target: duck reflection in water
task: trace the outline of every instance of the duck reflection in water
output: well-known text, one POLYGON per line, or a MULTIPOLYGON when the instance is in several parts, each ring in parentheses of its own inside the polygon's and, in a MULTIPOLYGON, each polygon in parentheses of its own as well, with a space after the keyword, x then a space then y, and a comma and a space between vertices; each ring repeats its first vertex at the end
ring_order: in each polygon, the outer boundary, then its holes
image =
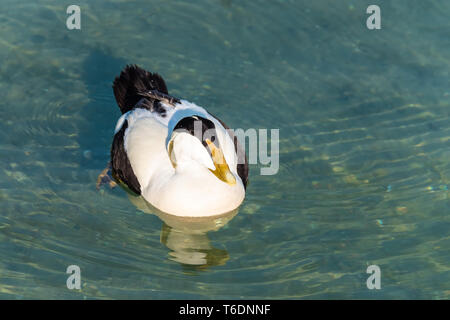
POLYGON ((208 232, 219 230, 227 224, 238 213, 238 209, 220 215, 209 217, 181 217, 167 214, 158 210, 141 197, 128 194, 131 202, 141 211, 158 216, 163 222, 161 232, 160 241, 171 250, 169 253, 169 259, 180 263, 187 269, 194 269, 199 270, 214 266, 224 265, 229 260, 229 253, 224 249, 213 247, 208 236, 208 232))

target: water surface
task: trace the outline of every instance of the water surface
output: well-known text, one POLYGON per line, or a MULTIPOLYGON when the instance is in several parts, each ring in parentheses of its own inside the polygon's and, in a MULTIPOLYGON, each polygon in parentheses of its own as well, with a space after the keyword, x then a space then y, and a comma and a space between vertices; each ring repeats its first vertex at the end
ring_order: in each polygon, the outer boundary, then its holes
POLYGON ((71 299, 113 298, 178 299, 245 298, 300 299, 323 298, 446 299, 450 298, 449 203, 450 167, 450 80, 450 1, 378 1, 382 11, 382 30, 370 31, 365 26, 367 1, 181 1, 81 1, 82 30, 66 30, 66 5, 58 1, 3 0, 0 15, 0 113, 2 124, 0 135, 0 299, 44 298, 71 299), (233 128, 280 129, 280 169, 277 175, 261 177, 259 165, 252 165, 246 199, 237 214, 217 221, 169 221, 148 211, 119 188, 96 190, 94 182, 108 160, 113 130, 119 114, 111 89, 112 80, 127 63, 134 63, 164 76, 171 93, 205 107, 233 128), (81 267, 83 289, 71 291, 66 288, 66 267, 73 264, 81 267), (382 290, 366 289, 366 267, 373 264, 381 266, 382 290))

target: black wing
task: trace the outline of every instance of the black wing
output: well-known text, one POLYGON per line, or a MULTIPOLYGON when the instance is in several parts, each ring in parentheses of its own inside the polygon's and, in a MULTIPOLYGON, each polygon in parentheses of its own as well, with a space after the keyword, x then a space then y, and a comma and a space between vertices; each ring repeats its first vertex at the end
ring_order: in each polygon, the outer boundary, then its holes
POLYGON ((120 183, 125 184, 128 188, 134 192, 139 195, 141 194, 141 188, 138 180, 134 173, 127 155, 124 145, 124 133, 128 126, 128 122, 126 119, 123 124, 121 129, 115 134, 112 145, 111 150, 111 156, 112 174, 115 179, 120 183))

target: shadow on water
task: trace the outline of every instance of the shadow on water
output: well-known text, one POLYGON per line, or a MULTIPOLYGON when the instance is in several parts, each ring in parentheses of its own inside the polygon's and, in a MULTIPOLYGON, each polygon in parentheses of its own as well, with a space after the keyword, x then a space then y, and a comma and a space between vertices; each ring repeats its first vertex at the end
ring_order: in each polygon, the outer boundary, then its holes
POLYGON ((127 62, 122 59, 113 57, 105 52, 97 49, 92 49, 83 64, 83 69, 82 76, 88 92, 89 103, 85 105, 82 113, 86 120, 85 124, 80 129, 79 145, 84 154, 81 164, 83 167, 91 169, 96 168, 103 168, 109 159, 109 148, 112 140, 113 132, 116 122, 120 115, 120 112, 116 104, 113 93, 112 86, 113 80, 120 72, 127 62))

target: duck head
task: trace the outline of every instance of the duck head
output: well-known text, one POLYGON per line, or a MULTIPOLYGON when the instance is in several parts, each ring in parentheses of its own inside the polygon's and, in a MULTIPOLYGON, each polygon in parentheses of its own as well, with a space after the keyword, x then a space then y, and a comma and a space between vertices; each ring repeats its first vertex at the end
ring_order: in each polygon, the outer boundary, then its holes
POLYGON ((195 162, 207 168, 220 180, 230 185, 236 184, 236 178, 230 170, 229 164, 226 161, 223 149, 221 146, 214 123, 210 120, 196 115, 183 118, 176 124, 166 145, 169 158, 175 170, 179 169, 195 162))

